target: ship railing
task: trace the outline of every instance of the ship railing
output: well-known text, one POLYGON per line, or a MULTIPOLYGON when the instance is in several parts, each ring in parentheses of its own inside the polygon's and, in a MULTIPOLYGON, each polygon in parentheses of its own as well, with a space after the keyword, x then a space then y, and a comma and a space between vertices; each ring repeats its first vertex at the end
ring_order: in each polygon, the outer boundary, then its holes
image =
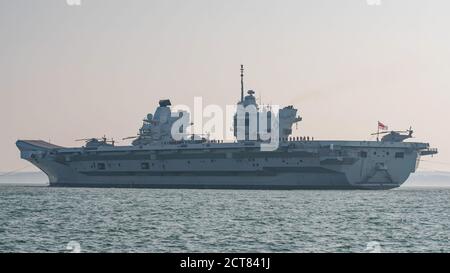
POLYGON ((438 153, 438 149, 436 148, 428 148, 424 150, 422 150, 420 151, 420 155, 433 155, 438 153))

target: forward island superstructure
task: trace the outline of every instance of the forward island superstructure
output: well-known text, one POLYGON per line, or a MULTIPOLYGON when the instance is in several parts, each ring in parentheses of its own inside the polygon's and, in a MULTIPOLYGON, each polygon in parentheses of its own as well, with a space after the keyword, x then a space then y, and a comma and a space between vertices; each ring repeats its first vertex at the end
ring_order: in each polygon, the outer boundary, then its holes
MULTIPOLYGON (((270 119, 275 115, 268 115, 267 132, 277 132, 277 148, 273 150, 261 149, 267 142, 257 134, 255 139, 251 138, 248 116, 235 114, 234 119, 234 136, 238 136, 241 129, 243 138, 233 142, 218 141, 195 135, 181 139, 174 139, 172 129, 175 123, 182 118, 189 120, 189 112, 180 111, 175 113, 171 111, 171 100, 165 99, 160 101, 155 112, 146 116, 137 136, 133 137, 132 146, 118 146, 106 139, 86 139, 86 144, 81 147, 62 147, 39 140, 18 140, 16 144, 23 159, 27 160, 47 174, 50 186, 83 187, 132 187, 155 188, 199 188, 222 189, 389 189, 398 187, 404 183, 412 172, 416 171, 421 156, 437 154, 437 150, 430 148, 429 143, 409 142, 404 141, 412 136, 412 129, 405 132, 391 131, 378 141, 348 141, 314 140, 291 136, 293 125, 302 120, 293 106, 281 107, 276 116, 277 124, 273 126, 270 119)), ((253 106, 257 111, 257 115, 273 113, 266 109, 262 111, 256 102, 254 91, 249 90, 244 98, 243 77, 243 70, 241 66, 241 98, 237 106, 253 106)), ((180 126, 179 134, 187 136, 186 126, 180 126)), ((262 125, 257 123, 258 128, 262 125)))

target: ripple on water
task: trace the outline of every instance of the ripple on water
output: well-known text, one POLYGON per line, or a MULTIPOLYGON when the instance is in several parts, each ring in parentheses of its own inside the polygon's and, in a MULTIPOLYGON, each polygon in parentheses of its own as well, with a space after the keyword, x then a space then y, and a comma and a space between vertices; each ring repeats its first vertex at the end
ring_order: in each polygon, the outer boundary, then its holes
POLYGON ((80 243, 82 251, 91 252, 258 252, 363 252, 368 242, 375 241, 381 244, 383 252, 450 252, 449 240, 450 216, 448 218, 450 189, 400 189, 388 191, 298 191, 170 190, 144 189, 98 189, 27 187, 0 187, 0 252, 57 252, 66 251, 67 242, 74 240, 80 243))

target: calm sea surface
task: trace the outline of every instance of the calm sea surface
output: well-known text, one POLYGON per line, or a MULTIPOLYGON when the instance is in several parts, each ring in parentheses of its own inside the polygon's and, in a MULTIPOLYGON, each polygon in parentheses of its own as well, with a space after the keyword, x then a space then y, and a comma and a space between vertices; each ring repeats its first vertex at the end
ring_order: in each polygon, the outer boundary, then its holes
POLYGON ((450 189, 423 188, 415 189, 402 188, 388 191, 299 191, 215 190, 100 189, 0 186, 0 252, 65 252, 69 241, 76 241, 82 252, 364 252, 368 244, 375 245, 383 252, 450 252, 450 189))

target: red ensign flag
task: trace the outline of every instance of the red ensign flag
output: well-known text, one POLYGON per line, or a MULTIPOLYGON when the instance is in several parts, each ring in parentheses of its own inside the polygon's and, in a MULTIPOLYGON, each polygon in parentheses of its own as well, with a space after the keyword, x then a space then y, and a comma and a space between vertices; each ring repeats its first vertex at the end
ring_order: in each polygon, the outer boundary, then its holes
POLYGON ((378 121, 378 128, 384 130, 388 130, 388 126, 387 126, 382 123, 378 121))

